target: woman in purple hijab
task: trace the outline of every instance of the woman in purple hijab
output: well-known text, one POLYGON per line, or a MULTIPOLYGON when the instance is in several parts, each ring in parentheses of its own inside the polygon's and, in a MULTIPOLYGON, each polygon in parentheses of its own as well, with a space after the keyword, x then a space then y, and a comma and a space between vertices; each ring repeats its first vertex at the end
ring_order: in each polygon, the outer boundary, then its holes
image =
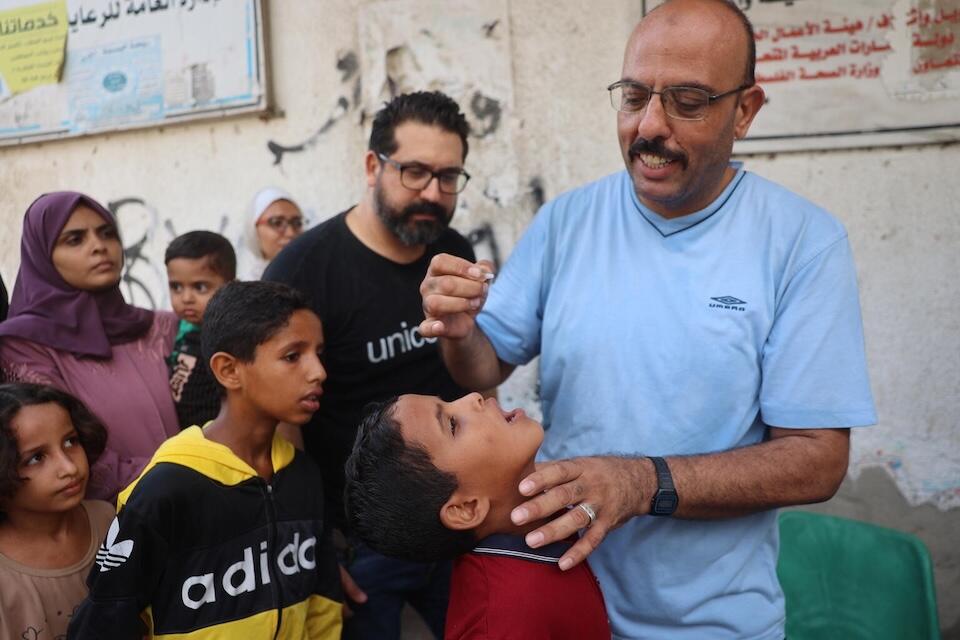
POLYGON ((8 319, 0 324, 0 376, 9 380, 48 384, 75 395, 101 420, 108 432, 107 449, 92 470, 87 497, 112 500, 141 470, 159 445, 178 431, 176 415, 169 388, 165 357, 171 350, 177 326, 176 316, 168 312, 153 312, 126 304, 119 287, 124 254, 113 215, 93 199, 77 192, 56 192, 40 196, 27 210, 23 225, 20 268, 12 292, 8 319))

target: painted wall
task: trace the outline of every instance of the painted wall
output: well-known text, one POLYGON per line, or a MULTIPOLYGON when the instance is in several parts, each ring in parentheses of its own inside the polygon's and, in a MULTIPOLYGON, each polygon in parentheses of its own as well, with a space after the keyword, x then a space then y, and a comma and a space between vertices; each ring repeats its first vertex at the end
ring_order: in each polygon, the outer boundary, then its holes
MULTIPOLYGON (((135 302, 166 307, 162 251, 175 234, 206 227, 237 238, 252 192, 270 183, 289 188, 318 221, 349 207, 360 196, 366 120, 389 89, 441 88, 458 97, 481 136, 473 139, 467 168, 475 177, 463 196, 455 226, 472 237, 481 255, 504 260, 541 201, 622 167, 615 137, 615 119, 603 87, 618 77, 623 44, 639 13, 639 3, 599 0, 586 11, 580 3, 539 0, 500 0, 487 3, 445 2, 443 15, 435 4, 407 1, 268 2, 272 80, 281 117, 267 120, 248 118, 106 135, 0 150, 0 272, 10 288, 17 272, 21 213, 38 194, 57 189, 80 189, 109 204, 118 213, 128 256, 127 289, 135 302)), ((855 432, 850 476, 838 499, 819 509, 864 518, 919 534, 934 552, 942 624, 950 637, 960 637, 960 551, 955 542, 960 518, 960 271, 960 145, 788 154, 744 158, 747 168, 790 187, 834 212, 847 225, 858 265, 869 361, 881 424, 855 432)), ((507 401, 535 405, 535 370, 528 369, 505 390, 507 401)))

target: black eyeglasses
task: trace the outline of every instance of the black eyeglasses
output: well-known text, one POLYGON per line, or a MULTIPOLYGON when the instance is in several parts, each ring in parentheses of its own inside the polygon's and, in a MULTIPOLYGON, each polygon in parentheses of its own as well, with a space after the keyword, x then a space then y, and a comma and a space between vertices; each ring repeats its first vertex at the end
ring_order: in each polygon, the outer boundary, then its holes
POLYGON ((392 159, 381 153, 377 153, 380 160, 393 166, 399 171, 401 184, 407 189, 419 191, 427 188, 433 178, 437 178, 439 189, 443 194, 454 195, 460 193, 468 183, 470 176, 467 172, 461 169, 451 168, 434 171, 418 163, 401 163, 392 159))
POLYGON ((753 86, 753 84, 744 84, 730 91, 712 95, 707 91, 696 87, 674 86, 666 87, 659 92, 646 85, 621 79, 607 87, 612 107, 619 112, 634 113, 644 111, 653 95, 660 95, 664 110, 669 117, 681 120, 695 121, 704 119, 709 105, 718 99, 740 92, 753 86))
POLYGON ((281 233, 285 231, 288 226, 294 231, 297 232, 301 230, 305 223, 304 218, 299 216, 289 218, 282 216, 273 216, 257 223, 258 225, 263 224, 281 233))

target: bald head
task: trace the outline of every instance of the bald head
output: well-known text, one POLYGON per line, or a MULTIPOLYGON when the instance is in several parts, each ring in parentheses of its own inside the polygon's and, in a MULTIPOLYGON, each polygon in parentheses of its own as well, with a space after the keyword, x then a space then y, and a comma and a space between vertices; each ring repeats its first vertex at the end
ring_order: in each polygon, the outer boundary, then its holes
POLYGON ((716 198, 736 173, 729 165, 735 139, 744 138, 764 99, 763 89, 752 83, 752 61, 748 23, 737 8, 724 0, 668 0, 643 19, 635 29, 626 47, 621 78, 612 88, 628 87, 646 96, 641 109, 618 109, 617 130, 621 151, 639 200, 663 217, 677 217, 701 210, 716 198), (704 107, 695 113, 684 113, 677 91, 704 107))
POLYGON ((698 24, 705 18, 715 26, 726 41, 734 40, 735 48, 743 71, 742 84, 751 85, 755 82, 756 48, 753 27, 748 17, 736 4, 727 0, 668 0, 650 11, 641 21, 634 30, 627 45, 626 55, 630 56, 631 46, 647 27, 661 21, 672 27, 682 27, 685 22, 696 15, 698 24))

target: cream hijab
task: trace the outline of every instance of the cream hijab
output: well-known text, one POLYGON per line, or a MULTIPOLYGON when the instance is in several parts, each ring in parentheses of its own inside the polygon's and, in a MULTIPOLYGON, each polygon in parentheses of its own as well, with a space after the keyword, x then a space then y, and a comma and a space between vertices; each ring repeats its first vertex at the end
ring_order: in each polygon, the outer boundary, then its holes
POLYGON ((287 191, 277 187, 266 187, 258 192, 253 198, 246 222, 237 245, 239 250, 238 261, 238 280, 259 280, 269 263, 261 251, 256 225, 262 214, 270 205, 279 200, 286 200, 291 202, 303 211, 299 205, 287 191))

